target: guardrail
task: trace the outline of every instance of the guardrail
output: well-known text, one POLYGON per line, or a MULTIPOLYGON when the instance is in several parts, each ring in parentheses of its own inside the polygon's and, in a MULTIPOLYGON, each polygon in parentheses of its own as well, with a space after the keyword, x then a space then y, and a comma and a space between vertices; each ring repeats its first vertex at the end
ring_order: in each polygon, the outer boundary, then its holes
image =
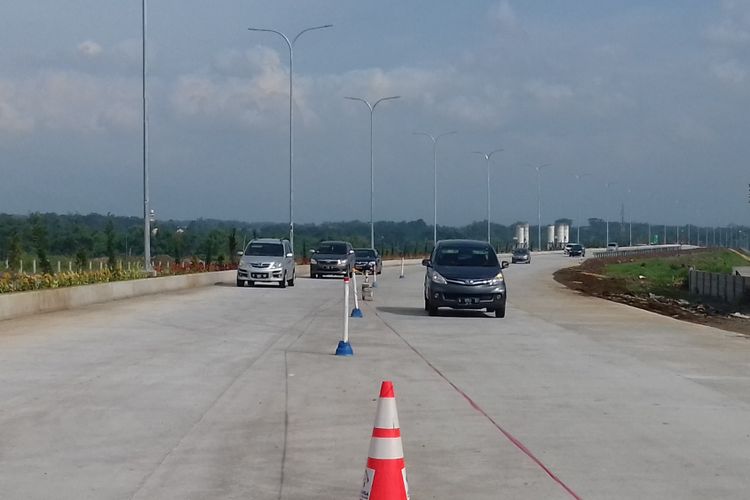
POLYGON ((594 252, 592 255, 593 258, 626 257, 657 254, 664 255, 678 255, 682 249, 682 245, 664 245, 662 246, 628 247, 615 251, 607 250, 594 252))

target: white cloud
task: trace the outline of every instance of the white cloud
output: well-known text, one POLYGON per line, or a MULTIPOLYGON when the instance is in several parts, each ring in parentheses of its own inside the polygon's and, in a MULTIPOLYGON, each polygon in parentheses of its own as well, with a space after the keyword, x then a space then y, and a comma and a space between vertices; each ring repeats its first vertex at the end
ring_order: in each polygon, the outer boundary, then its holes
POLYGON ((11 82, 4 81, 0 81, 0 129, 9 132, 28 132, 32 130, 34 126, 34 121, 32 117, 24 114, 16 108, 17 98, 14 86, 11 82))
POLYGON ((750 39, 750 31, 744 28, 727 21, 720 24, 711 26, 706 31, 706 36, 710 41, 721 44, 732 45, 739 45, 746 44, 750 39))
POLYGON ((560 84, 551 84, 538 80, 534 80, 525 84, 525 89, 543 108, 555 108, 574 97, 574 92, 569 86, 560 84))
POLYGON ((747 71, 737 60, 730 60, 714 64, 711 69, 714 75, 721 81, 725 83, 737 85, 742 84, 746 79, 747 75, 747 71))
POLYGON ((86 57, 92 58, 100 55, 103 51, 102 47, 98 43, 88 40, 81 43, 77 46, 78 53, 86 57))
POLYGON ((0 85, 0 128, 20 133, 29 133, 41 128, 79 132, 83 133, 102 132, 112 129, 137 127, 139 120, 139 88, 135 80, 100 78, 81 73, 65 71, 44 72, 25 79, 11 81, 7 80, 0 85))
POLYGON ((500 33, 513 33, 521 30, 520 24, 509 2, 507 1, 502 1, 490 7, 488 16, 490 20, 497 28, 500 33))
POLYGON ((722 18, 719 22, 708 27, 705 32, 706 38, 715 43, 725 45, 744 45, 750 42, 750 1, 746 0, 724 0, 721 7, 722 13, 722 18))
MULTIPOLYGON (((194 117, 235 120, 250 125, 266 124, 277 120, 288 103, 288 72, 281 65, 278 55, 269 49, 257 47, 244 53, 237 51, 225 52, 218 56, 215 63, 217 68, 224 73, 244 73, 246 69, 252 76, 244 77, 221 74, 199 74, 183 75, 177 79, 171 97, 172 108, 179 114, 194 117)), ((295 106, 304 109, 306 100, 302 81, 295 84, 295 106)))

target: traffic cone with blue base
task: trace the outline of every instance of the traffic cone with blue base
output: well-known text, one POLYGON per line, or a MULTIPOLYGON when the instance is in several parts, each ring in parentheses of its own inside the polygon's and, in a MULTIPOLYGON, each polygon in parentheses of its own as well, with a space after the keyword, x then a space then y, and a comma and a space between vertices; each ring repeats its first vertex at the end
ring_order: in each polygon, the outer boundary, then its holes
POLYGON ((409 500, 408 487, 398 416, 393 385, 391 381, 383 381, 381 388, 363 483, 360 495, 360 500, 409 500))

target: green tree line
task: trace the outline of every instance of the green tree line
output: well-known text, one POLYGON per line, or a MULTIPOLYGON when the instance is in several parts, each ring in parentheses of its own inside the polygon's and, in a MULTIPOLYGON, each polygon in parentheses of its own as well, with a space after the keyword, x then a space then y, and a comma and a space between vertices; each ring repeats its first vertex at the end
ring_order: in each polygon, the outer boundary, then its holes
MULTIPOLYGON (((89 214, 34 213, 27 215, 0 214, 0 257, 13 265, 25 256, 33 256, 44 271, 50 269, 50 256, 63 256, 74 259, 78 267, 84 267, 91 258, 106 258, 111 267, 116 259, 143 256, 143 223, 141 217, 89 214)), ((210 219, 198 219, 190 221, 169 220, 152 222, 151 254, 156 259, 164 257, 182 261, 196 258, 208 262, 232 262, 244 244, 257 237, 288 237, 288 225, 284 223, 245 222, 210 219)), ((376 248, 386 257, 423 255, 431 251, 433 243, 433 227, 420 219, 413 221, 380 221, 375 223, 376 248)), ((357 247, 369 247, 370 223, 358 221, 295 224, 295 255, 306 256, 321 240, 347 240, 357 247)), ((741 247, 748 246, 749 230, 739 226, 712 228, 691 226, 691 243, 712 244, 741 247)), ((461 238, 485 240, 487 236, 486 221, 478 221, 461 227, 438 226, 438 239, 461 238)), ((606 245, 606 222, 600 219, 589 219, 581 229, 581 243, 589 247, 606 245)), ((652 243, 663 243, 664 226, 642 223, 632 223, 632 239, 634 244, 646 244, 650 234, 652 243)), ((500 251, 507 251, 514 246, 514 225, 492 224, 493 245, 500 251)), ((630 242, 631 224, 609 221, 610 240, 626 245, 630 242)), ((682 242, 687 242, 688 226, 667 226, 667 243, 682 242)), ((537 226, 531 225, 530 230, 532 246, 536 245, 537 226)), ((571 241, 575 240, 578 227, 572 226, 570 232, 571 241)), ((546 227, 542 227, 542 238, 546 245, 546 227)), ((555 222, 572 222, 564 218, 555 222)))

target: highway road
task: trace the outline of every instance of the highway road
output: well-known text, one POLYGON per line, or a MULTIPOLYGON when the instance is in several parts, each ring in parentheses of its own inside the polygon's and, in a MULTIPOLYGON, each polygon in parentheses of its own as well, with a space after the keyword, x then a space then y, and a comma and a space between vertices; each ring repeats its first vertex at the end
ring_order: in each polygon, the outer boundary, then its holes
POLYGON ((358 498, 381 379, 394 380, 411 495, 414 499, 563 499, 567 498, 648 499, 748 498, 750 482, 750 341, 735 334, 683 322, 569 291, 552 280, 551 271, 574 262, 560 254, 534 255, 532 265, 512 265, 506 272, 510 295, 506 319, 478 312, 442 312, 437 318, 423 312, 421 266, 407 266, 405 279, 398 278, 398 268, 386 267, 373 301, 361 303, 365 318, 351 320, 352 358, 332 356, 342 331, 342 281, 299 279, 295 288, 237 288, 231 283, 0 322, 0 499, 311 499, 358 498))

